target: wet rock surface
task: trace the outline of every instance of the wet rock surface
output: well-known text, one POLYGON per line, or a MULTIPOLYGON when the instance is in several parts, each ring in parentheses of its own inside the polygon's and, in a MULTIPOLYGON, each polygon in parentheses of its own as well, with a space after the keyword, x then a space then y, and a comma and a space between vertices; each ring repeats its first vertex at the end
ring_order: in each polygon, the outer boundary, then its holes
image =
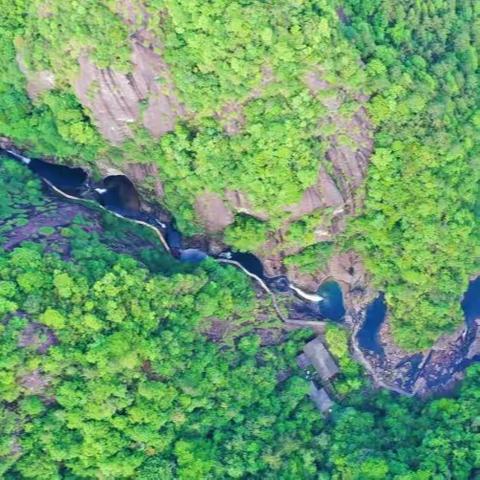
MULTIPOLYGON (((468 310, 463 302, 465 322, 453 333, 441 337, 431 349, 421 352, 405 352, 394 344, 388 321, 388 315, 382 319, 379 330, 366 332, 361 330, 368 327, 368 320, 369 309, 358 310, 353 313, 354 325, 354 336, 352 341, 361 351, 361 363, 367 363, 377 383, 389 387, 405 394, 425 396, 434 393, 445 393, 452 389, 463 376, 465 368, 474 362, 480 360, 480 318, 470 319, 471 314, 477 315, 480 304, 480 297, 476 297, 475 301, 468 302, 468 310), (371 337, 378 332, 377 338, 371 337), (365 338, 365 333, 372 335, 365 338)), ((466 298, 476 286, 476 282, 471 282, 466 298)))
MULTIPOLYGON (((412 353, 405 352, 395 346, 390 333, 388 320, 380 322, 381 326, 373 332, 376 337, 370 340, 382 348, 369 349, 360 343, 358 333, 364 324, 368 305, 377 294, 369 287, 370 281, 358 256, 351 251, 333 256, 323 274, 311 280, 322 284, 327 278, 334 279, 341 286, 346 309, 345 324, 352 329, 352 346, 356 358, 362 362, 378 386, 392 389, 400 393, 424 395, 434 392, 442 392, 450 389, 461 376, 468 365, 479 360, 480 338, 480 298, 478 294, 480 279, 472 281, 462 302, 467 322, 455 332, 441 338, 429 351, 412 353)), ((48 236, 49 245, 54 245, 56 252, 68 258, 68 249, 62 247, 62 236, 56 228, 69 225, 78 214, 88 218, 88 229, 101 231, 99 214, 86 207, 54 197, 47 193, 46 205, 41 208, 32 207, 28 214, 28 223, 13 229, 7 237, 3 239, 4 247, 11 249, 22 242, 38 236, 42 227, 52 227, 55 231, 48 236)), ((313 327, 322 330, 324 325, 319 319, 319 305, 301 301, 293 296, 285 276, 270 277, 264 264, 253 254, 235 254, 245 256, 237 259, 243 266, 256 275, 278 293, 288 293, 284 302, 288 310, 290 323, 285 328, 313 327)), ((169 245, 176 248, 180 257, 182 252, 198 261, 205 255, 202 251, 204 244, 211 245, 206 237, 190 240, 184 246, 180 233, 175 229, 174 222, 162 227, 165 231, 169 245)), ((111 245, 113 249, 131 251, 142 246, 137 237, 131 243, 126 235, 118 242, 111 245)), ((209 335, 218 341, 226 334, 213 325, 209 335)), ((31 332, 25 332, 25 345, 35 338, 34 328, 31 332)), ((265 342, 274 341, 269 337, 270 331, 261 332, 265 342)), ((31 377, 32 385, 38 379, 31 377)), ((221 244, 216 246, 217 250, 223 248, 221 244)))

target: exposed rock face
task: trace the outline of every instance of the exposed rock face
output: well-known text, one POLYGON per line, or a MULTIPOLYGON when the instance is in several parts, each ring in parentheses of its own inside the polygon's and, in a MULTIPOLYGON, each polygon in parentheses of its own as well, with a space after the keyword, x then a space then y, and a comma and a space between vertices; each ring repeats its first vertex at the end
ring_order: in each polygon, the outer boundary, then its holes
MULTIPOLYGON (((316 242, 329 241, 345 229, 347 216, 357 213, 362 204, 362 185, 372 147, 372 128, 363 105, 368 99, 350 89, 330 85, 320 66, 306 74, 303 80, 314 100, 325 107, 326 113, 318 120, 319 132, 333 132, 325 126, 335 126, 333 133, 319 133, 318 141, 325 145, 314 184, 305 190, 297 203, 284 206, 285 216, 282 224, 271 235, 262 252, 257 252, 264 262, 267 275, 275 275, 286 272, 282 262, 285 256, 297 253, 299 247, 286 246, 285 237, 291 223, 314 212, 328 209, 332 216, 331 221, 317 224, 314 234, 316 242), (356 111, 347 114, 345 105, 358 105, 356 111)), ((149 14, 148 2, 129 0, 117 0, 111 7, 128 27, 131 52, 131 71, 127 73, 109 68, 99 68, 86 51, 79 57, 79 74, 70 82, 81 104, 88 109, 101 134, 111 143, 118 146, 134 136, 136 127, 143 126, 157 139, 174 128, 179 119, 193 119, 193 113, 187 111, 177 97, 172 75, 162 56, 163 51, 160 39, 150 29, 153 19, 149 14)), ((194 205, 199 221, 208 233, 219 233, 233 222, 236 214, 244 213, 265 221, 270 220, 265 213, 255 208, 243 192, 230 190, 219 194, 207 193, 198 196, 194 205)), ((242 97, 226 103, 212 115, 222 124, 225 133, 230 136, 241 134, 246 120, 245 107, 262 96, 269 87, 280 80, 267 63, 262 66, 261 73, 255 86, 242 97)), ((139 191, 160 200, 164 195, 161 167, 154 164, 136 164, 132 163, 122 165, 122 173, 131 179, 139 191)), ((55 84, 49 72, 35 72, 35 83, 30 84, 29 73, 24 69, 32 98, 55 84)), ((314 289, 322 281, 293 270, 293 275, 300 284, 314 289)))
MULTIPOLYGON (((125 176, 131 181, 137 191, 141 193, 146 198, 154 198, 158 200, 162 199, 164 195, 164 189, 160 174, 157 165, 154 163, 143 164, 137 163, 132 163, 123 165, 121 170, 117 168, 110 166, 108 162, 104 160, 98 160, 97 166, 102 178, 114 176, 125 176)), ((140 198, 142 210, 151 211, 151 205, 142 201, 142 198, 140 198)), ((163 220, 170 217, 167 215, 163 215, 164 212, 157 212, 163 220)))
POLYGON ((268 221, 268 215, 264 212, 259 211, 254 209, 251 203, 243 192, 236 190, 227 190, 224 195, 224 196, 228 203, 235 213, 243 213, 254 217, 260 220, 264 221, 268 221))
MULTIPOLYGON (((111 143, 117 146, 134 135, 136 126, 144 126, 156 139, 173 129, 180 118, 193 118, 176 96, 174 82, 168 66, 163 59, 161 42, 148 28, 150 20, 147 3, 130 0, 118 0, 112 7, 128 27, 131 50, 131 72, 127 73, 97 66, 86 51, 80 56, 78 76, 71 83, 79 100, 89 111, 101 134, 111 143)), ((347 217, 358 212, 362 204, 362 186, 372 148, 372 128, 363 105, 368 98, 344 88, 330 86, 320 67, 304 76, 304 82, 314 99, 325 106, 326 112, 318 122, 320 131, 328 131, 320 127, 335 125, 334 133, 323 133, 318 140, 325 146, 314 185, 305 190, 296 205, 285 205, 285 220, 270 237, 262 252, 258 252, 269 275, 284 273, 283 258, 297 252, 294 247, 285 247, 285 236, 291 223, 319 210, 330 209, 332 220, 324 224, 320 222, 314 232, 316 241, 330 241, 345 228, 347 217), (342 107, 357 103, 358 109, 350 114, 342 107)), ((265 221, 269 220, 265 212, 257 211, 243 192, 231 190, 217 194, 208 192, 198 196, 194 205, 199 221, 208 233, 219 233, 233 222, 235 214, 244 213, 265 221)), ((261 97, 267 86, 278 81, 272 68, 264 64, 257 86, 244 96, 222 106, 214 115, 222 125, 226 134, 232 136, 241 134, 245 123, 245 105, 261 97)), ((122 165, 123 174, 130 178, 140 191, 159 200, 164 196, 161 167, 154 164, 131 164, 122 165)), ((298 283, 310 289, 316 289, 327 275, 341 280, 345 270, 333 272, 335 263, 343 262, 343 258, 336 257, 319 279, 293 270, 292 275, 298 283)), ((54 79, 46 72, 35 75, 35 83, 28 87, 32 97, 54 86, 54 79)), ((25 70, 25 74, 30 83, 29 74, 25 70)))
POLYGON ((317 184, 307 189, 298 203, 294 205, 286 207, 287 211, 291 212, 290 220, 294 221, 313 212, 318 209, 331 207, 336 208, 343 208, 344 204, 344 199, 332 178, 321 166, 318 176, 317 184))
POLYGON ((206 192, 196 197, 195 210, 207 232, 212 233, 220 232, 234 221, 233 213, 228 209, 220 196, 214 193, 206 192))
POLYGON ((113 144, 118 145, 127 138, 132 136, 132 132, 128 125, 136 121, 139 115, 138 102, 139 98, 125 75, 113 71, 109 69, 104 70, 97 68, 87 55, 82 55, 79 60, 80 68, 80 74, 74 85, 76 94, 84 106, 88 107, 101 134, 113 144))
POLYGON ((351 251, 336 254, 332 256, 327 265, 320 273, 310 274, 300 273, 296 267, 288 267, 288 277, 293 282, 306 290, 313 291, 317 291, 320 285, 328 279, 333 279, 341 285, 346 306, 350 308, 363 308, 366 303, 374 296, 369 287, 369 278, 359 255, 351 251))
POLYGON ((152 39, 148 32, 141 30, 131 38, 132 52, 132 72, 127 74, 110 69, 100 69, 84 53, 79 60, 80 70, 79 75, 73 85, 77 96, 83 105, 89 108, 99 130, 105 138, 115 145, 121 144, 124 140, 133 136, 132 123, 141 122, 156 139, 174 128, 177 118, 185 114, 185 110, 175 95, 172 80, 167 66, 158 53, 159 49, 158 45, 152 43, 152 39), (142 118, 142 104, 145 106, 142 118))
POLYGON ((16 59, 17 59, 17 63, 21 71, 24 75, 27 81, 26 89, 31 100, 35 100, 43 93, 55 88, 55 76, 52 72, 47 70, 37 71, 30 71, 24 61, 22 54, 18 53, 16 59))
MULTIPOLYGON (((331 96, 326 95, 331 86, 322 76, 321 71, 312 71, 305 76, 304 81, 311 92, 327 108, 327 113, 319 121, 320 126, 335 125, 335 132, 319 139, 327 144, 326 154, 320 165, 316 184, 307 189, 298 203, 284 208, 290 214, 280 231, 269 241, 268 248, 264 249, 266 253, 260 254, 269 275, 276 275, 282 272, 282 256, 297 253, 291 250, 280 252, 283 237, 290 223, 321 209, 331 209, 332 221, 328 226, 319 225, 315 232, 315 237, 318 242, 331 240, 345 229, 347 217, 356 214, 363 206, 363 184, 367 171, 369 158, 373 150, 373 127, 368 118, 364 105, 368 99, 366 96, 337 89, 333 90, 331 96), (353 100, 359 106, 351 116, 341 111, 343 103, 353 100)), ((346 257, 342 255, 334 258, 323 274, 316 277, 304 274, 295 269, 289 269, 289 273, 300 285, 315 291, 326 276, 331 276, 346 283, 351 283, 352 278, 344 279, 346 270, 356 271, 360 262, 358 258, 348 257, 348 267, 341 271, 336 267, 346 262, 346 257)))
POLYGON ((162 199, 164 195, 164 189, 157 166, 153 162, 148 164, 128 164, 125 169, 127 178, 128 176, 133 183, 146 189, 152 189, 155 196, 158 200, 162 199))
POLYGON ((364 95, 335 89, 333 96, 324 96, 332 86, 323 78, 321 70, 309 72, 305 77, 305 82, 312 94, 319 97, 319 99, 327 109, 327 114, 320 121, 320 125, 335 125, 336 132, 323 139, 329 144, 326 154, 326 158, 330 164, 329 168, 333 173, 332 179, 344 202, 346 213, 353 213, 361 207, 363 200, 360 189, 366 174, 369 158, 373 150, 373 127, 368 118, 364 105, 369 98, 364 95), (341 109, 344 101, 353 100, 359 106, 353 114, 343 113, 341 109))
POLYGON ((467 357, 468 359, 472 359, 480 355, 480 318, 473 323, 475 323, 474 327, 476 330, 476 335, 474 339, 471 344, 467 353, 467 357))
POLYGON ((37 232, 40 227, 53 227, 68 226, 79 213, 79 211, 76 205, 65 204, 60 206, 52 216, 50 212, 40 213, 31 217, 28 223, 17 228, 12 231, 1 246, 8 251, 13 249, 25 241, 30 239, 33 233, 37 232))
POLYGON ((221 109, 217 114, 217 118, 223 126, 224 130, 227 135, 232 136, 240 133, 245 123, 245 118, 243 112, 243 106, 241 102, 236 102, 232 101, 224 105, 221 109))
POLYGON ((331 136, 331 146, 327 152, 326 157, 331 163, 334 169, 336 182, 343 194, 346 206, 352 213, 360 208, 363 202, 363 198, 359 193, 359 188, 362 184, 367 170, 369 158, 373 149, 373 141, 371 136, 372 128, 369 122, 366 114, 366 110, 362 107, 355 113, 351 119, 347 120, 341 117, 335 117, 334 122, 346 132, 348 131, 348 136, 349 145, 342 145, 338 135, 331 136))
POLYGON ((115 6, 119 15, 121 16, 126 24, 133 26, 146 26, 148 19, 148 13, 145 8, 145 7, 141 2, 137 2, 134 0, 118 0, 115 6))
POLYGON ((322 72, 319 68, 318 70, 313 70, 306 73, 304 77, 304 81, 306 85, 313 94, 317 94, 319 91, 326 90, 330 89, 330 84, 323 77, 322 72))

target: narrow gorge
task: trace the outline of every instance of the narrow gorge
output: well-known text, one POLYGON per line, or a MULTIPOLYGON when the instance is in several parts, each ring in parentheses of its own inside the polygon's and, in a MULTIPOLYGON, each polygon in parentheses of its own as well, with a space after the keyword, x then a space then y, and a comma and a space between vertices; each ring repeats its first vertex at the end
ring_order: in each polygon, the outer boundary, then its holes
POLYGON ((350 296, 348 287, 341 278, 329 277, 320 285, 316 293, 308 293, 291 283, 285 275, 270 277, 265 274, 262 262, 254 254, 231 251, 225 244, 219 251, 219 243, 215 241, 213 252, 208 236, 200 242, 206 249, 197 248, 199 239, 185 238, 175 227, 175 220, 170 213, 145 203, 128 177, 121 175, 110 175, 95 183, 81 167, 71 168, 24 156, 7 141, 3 141, 4 152, 26 165, 55 192, 66 200, 78 201, 87 205, 94 202, 120 218, 149 228, 155 232, 165 250, 182 262, 197 264, 211 255, 218 262, 235 266, 251 278, 272 300, 272 305, 277 315, 287 326, 311 328, 320 332, 327 321, 339 322, 351 330, 352 353, 366 368, 378 386, 406 395, 418 394, 423 396, 451 389, 462 376, 463 370, 476 361, 480 360, 480 297, 478 293, 480 278, 471 281, 462 303, 466 323, 452 335, 445 337, 428 351, 411 354, 401 351, 388 335, 387 310, 382 294, 368 304, 369 292, 373 291, 368 283, 355 287, 355 294, 350 296), (284 300, 293 294, 299 299, 291 301, 284 300), (276 296, 283 297, 281 310, 276 296))

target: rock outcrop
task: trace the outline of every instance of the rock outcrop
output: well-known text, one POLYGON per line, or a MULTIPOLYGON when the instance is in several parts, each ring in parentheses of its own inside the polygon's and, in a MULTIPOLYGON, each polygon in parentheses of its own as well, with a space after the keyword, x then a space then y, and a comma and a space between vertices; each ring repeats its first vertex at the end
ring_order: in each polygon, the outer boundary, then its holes
MULTIPOLYGON (((284 208, 290 214, 279 231, 270 241, 264 253, 260 252, 268 274, 275 275, 284 272, 282 261, 285 254, 297 253, 293 250, 281 252, 283 237, 290 223, 318 210, 329 209, 332 216, 329 226, 321 225, 315 232, 316 242, 331 240, 344 230, 347 218, 358 213, 363 205, 363 185, 367 171, 369 158, 373 150, 373 126, 369 120, 364 106, 369 98, 361 94, 349 92, 336 88, 328 95, 331 86, 322 76, 322 72, 319 70, 305 75, 305 83, 311 92, 326 109, 326 113, 319 121, 320 128, 325 125, 334 126, 334 133, 323 136, 318 140, 327 144, 325 158, 321 159, 317 182, 306 190, 299 202, 284 208), (357 105, 357 110, 350 114, 342 112, 343 103, 352 102, 357 105)), ((345 256, 335 256, 325 271, 325 275, 306 275, 294 268, 290 268, 288 273, 298 284, 315 291, 327 275, 342 281, 345 274, 338 271, 338 265, 345 263, 345 256)), ((358 258, 349 258, 349 267, 343 270, 358 271, 358 267, 361 263, 358 258)))
POLYGON ((198 217, 208 233, 216 233, 220 232, 234 221, 234 216, 230 209, 228 209, 221 197, 217 194, 209 192, 206 192, 196 197, 195 208, 198 217))
POLYGON ((301 199, 297 204, 285 207, 291 214, 290 220, 294 221, 319 209, 328 208, 338 209, 343 208, 345 203, 342 195, 331 176, 327 173, 323 165, 319 171, 316 184, 305 191, 301 199))
POLYGON ((29 98, 34 101, 43 93, 55 88, 55 75, 50 70, 33 71, 28 68, 21 53, 17 53, 16 59, 19 67, 26 79, 26 87, 29 98))
POLYGON ((116 71, 111 68, 101 69, 92 62, 86 53, 79 58, 80 72, 73 86, 75 92, 82 104, 90 110, 95 123, 102 135, 114 145, 120 145, 125 139, 133 137, 133 124, 138 123, 147 128, 152 135, 157 138, 174 128, 178 117, 185 115, 185 109, 175 95, 174 88, 167 65, 158 53, 159 47, 154 47, 148 32, 142 30, 131 38, 132 54, 132 73, 124 73, 116 71))
POLYGON ((133 164, 127 164, 125 168, 125 174, 139 189, 145 191, 150 194, 149 197, 153 194, 157 200, 161 200, 164 195, 164 188, 161 179, 161 175, 157 166, 155 163, 141 164, 131 163, 133 164))
POLYGON ((288 269, 288 275, 291 281, 307 290, 316 291, 321 284, 331 277, 341 285, 345 297, 352 301, 352 305, 363 305, 366 299, 371 299, 371 294, 368 289, 369 279, 362 261, 359 255, 351 251, 335 254, 331 257, 326 266, 320 273, 311 274, 307 274, 300 272, 294 267, 288 269))
POLYGON ((249 215, 263 221, 267 221, 269 217, 266 213, 258 210, 253 207, 251 203, 248 199, 246 194, 238 190, 228 190, 224 192, 224 196, 231 209, 236 213, 241 213, 249 215))
POLYGON ((474 327, 476 331, 476 335, 474 339, 470 345, 467 354, 467 358, 469 359, 473 359, 480 356, 480 318, 474 322, 474 327))
POLYGON ((333 116, 333 120, 339 128, 344 131, 348 144, 342 144, 341 135, 333 135, 330 140, 331 145, 327 152, 326 156, 333 166, 334 172, 334 177, 339 188, 342 192, 345 203, 345 207, 352 213, 359 210, 364 202, 359 190, 362 185, 367 170, 369 159, 373 149, 372 129, 365 110, 362 106, 349 120, 339 116, 333 116))
MULTIPOLYGON (((311 72, 305 76, 305 82, 314 96, 325 106, 327 113, 320 120, 321 125, 334 125, 335 132, 322 138, 328 145, 326 153, 327 166, 336 189, 341 195, 345 209, 345 213, 354 213, 362 206, 363 200, 360 187, 362 186, 366 173, 370 156, 373 150, 373 126, 369 120, 365 107, 368 97, 357 92, 350 92, 340 89, 332 89, 332 95, 326 95, 332 87, 323 77, 321 70, 311 72), (346 113, 342 111, 343 104, 351 100, 357 105, 357 109, 352 113, 346 113)), ((326 185, 324 179, 323 184, 324 190, 326 185)), ((338 203, 338 196, 335 195, 335 199, 338 203)))
MULTIPOLYGON (((330 85, 320 65, 304 76, 303 81, 310 93, 312 101, 322 105, 324 112, 318 120, 318 141, 322 145, 317 176, 295 204, 285 205, 281 222, 258 254, 264 262, 267 275, 285 274, 284 257, 297 253, 301 246, 295 247, 285 241, 291 224, 307 215, 324 210, 328 212, 329 222, 320 221, 314 230, 315 242, 329 241, 344 230, 348 216, 357 214, 363 203, 362 187, 372 149, 372 128, 364 106, 368 98, 346 86, 330 85)), ((88 49, 84 49, 78 60, 79 66, 77 75, 69 81, 80 103, 89 111, 93 121, 104 138, 116 147, 134 137, 138 128, 145 128, 157 139, 174 128, 180 119, 195 122, 194 114, 186 109, 177 96, 173 76, 164 60, 161 39, 152 32, 152 20, 145 2, 130 0, 118 0, 113 8, 128 28, 131 53, 131 65, 128 73, 96 65, 88 49)), ((218 234, 234 221, 236 213, 247 214, 264 221, 273 220, 263 211, 255 207, 244 192, 234 189, 221 192, 206 192, 197 196, 193 204, 198 220, 209 234, 218 234)), ((261 97, 280 80, 267 62, 262 67, 258 83, 241 98, 227 102, 215 112, 211 112, 229 136, 241 135, 246 121, 245 107, 252 101, 261 97)), ((141 164, 130 158, 122 164, 122 171, 147 198, 160 200, 164 195, 161 166, 155 163, 141 164)), ((34 98, 44 91, 54 87, 55 81, 50 72, 36 72, 34 76, 30 74, 19 56, 19 63, 28 81, 29 94, 34 98)), ((314 290, 325 276, 313 277, 292 269, 291 273, 299 284, 314 290)), ((325 273, 331 276, 333 267, 329 266, 325 273)), ((337 257, 331 265, 344 260, 337 257)))

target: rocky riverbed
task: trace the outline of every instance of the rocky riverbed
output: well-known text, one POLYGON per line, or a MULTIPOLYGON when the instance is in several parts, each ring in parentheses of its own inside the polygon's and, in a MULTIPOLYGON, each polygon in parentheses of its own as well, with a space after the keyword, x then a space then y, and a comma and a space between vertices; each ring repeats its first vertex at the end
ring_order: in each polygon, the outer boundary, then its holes
MULTIPOLYGON (((478 292, 480 285, 480 277, 471 282, 465 298, 474 297, 467 303, 463 302, 465 321, 455 332, 441 337, 430 349, 420 352, 405 352, 396 345, 392 337, 386 308, 379 312, 362 305, 351 305, 346 320, 353 326, 352 345, 357 359, 363 363, 377 384, 404 394, 425 396, 434 393, 440 393, 450 391, 464 375, 465 368, 474 362, 480 360, 480 296, 478 292), (371 328, 369 314, 382 315, 383 310, 383 316, 375 327, 371 332, 370 338, 366 342, 363 328, 371 328)), ((384 302, 380 296, 373 302, 384 302)))
MULTIPOLYGON (((325 303, 303 301, 291 295, 297 288, 290 288, 286 276, 271 277, 265 276, 263 266, 257 258, 248 254, 238 260, 247 273, 268 285, 267 291, 276 295, 288 295, 282 302, 287 309, 290 326, 323 326, 318 320, 327 317, 340 323, 345 316, 344 324, 352 330, 352 350, 355 356, 372 376, 376 385, 409 395, 417 394, 421 395, 448 390, 462 377, 464 369, 471 363, 480 359, 480 293, 480 280, 471 283, 472 292, 467 293, 463 305, 467 321, 453 333, 443 337, 429 350, 412 354, 401 350, 393 342, 390 331, 388 318, 372 319, 368 316, 375 310, 371 304, 377 294, 371 289, 369 279, 358 256, 352 252, 344 252, 333 257, 318 279, 312 279, 308 286, 324 284, 325 290, 330 297, 325 303)), ((201 259, 207 254, 219 255, 226 246, 205 236, 188 239, 182 239, 167 211, 156 216, 156 210, 145 206, 130 180, 114 174, 99 188, 88 185, 87 191, 96 191, 100 197, 95 199, 115 213, 156 228, 164 233, 168 249, 182 260, 182 252, 188 252, 188 257, 201 259)), ((5 245, 7 249, 12 248, 30 236, 33 229, 44 227, 55 228, 68 225, 80 212, 88 216, 88 208, 77 205, 57 203, 54 215, 43 212, 34 212, 27 224, 15 230, 5 245)), ((61 181, 74 184, 75 196, 79 195, 75 178, 61 175, 61 181)), ((50 165, 40 160, 36 169, 48 169, 50 165)), ((48 173, 38 171, 39 175, 48 179, 48 173)), ((80 169, 75 169, 77 175, 84 175, 80 169)), ((12 146, 3 142, 2 146, 7 149, 12 146)), ((79 183, 89 182, 83 176, 79 183)))

